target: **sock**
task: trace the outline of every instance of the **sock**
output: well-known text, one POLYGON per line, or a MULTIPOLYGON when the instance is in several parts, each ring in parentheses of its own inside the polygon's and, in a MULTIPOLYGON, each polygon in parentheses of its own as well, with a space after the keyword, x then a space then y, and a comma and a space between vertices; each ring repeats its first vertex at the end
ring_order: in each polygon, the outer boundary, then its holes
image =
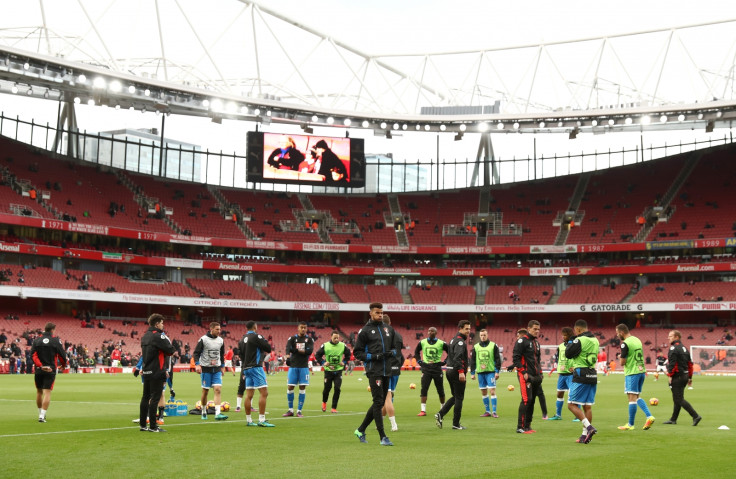
POLYGON ((259 414, 259 422, 265 422, 266 420, 266 418, 265 414, 259 414))
POLYGON ((582 424, 584 429, 584 432, 586 428, 591 425, 591 424, 587 418, 585 418, 582 420, 582 424))
POLYGON ((482 399, 486 412, 489 412, 490 414, 490 400, 488 396, 483 396, 482 399))
POLYGON ((557 416, 561 416, 562 409, 564 402, 564 400, 562 399, 557 399, 556 404, 556 414, 557 416))
POLYGON ((249 424, 253 422, 251 415, 247 415, 246 417, 248 425, 249 424))
MULTIPOLYGON (((494 393, 494 395, 491 395, 491 401, 492 411, 495 412, 497 411, 497 398, 494 393)), ((487 406, 486 407, 487 409, 487 406)))
POLYGON ((303 407, 305 400, 306 395, 306 391, 300 391, 299 395, 298 406, 298 411, 301 411, 303 407))
POLYGON ((158 410, 157 419, 159 419, 163 417, 164 409, 164 407, 158 407, 158 410))
POLYGON ((628 425, 634 425, 635 417, 637 409, 637 403, 635 402, 629 402, 628 406, 629 416, 629 420, 628 425))
POLYGON ((236 406, 237 408, 241 408, 243 399, 242 397, 237 397, 236 402, 236 406))
POLYGON ((220 415, 221 410, 221 406, 220 405, 216 405, 215 408, 215 413, 216 415, 220 415))
POLYGON ((40 415, 39 417, 43 419, 43 417, 44 419, 47 411, 44 409, 40 409, 40 415))
POLYGON ((38 408, 39 416, 40 418, 42 410, 41 408, 38 408))
POLYGON ((294 394, 293 390, 288 392, 287 393, 287 397, 288 407, 289 411, 293 411, 294 394))
POLYGON ((647 418, 652 416, 648 406, 645 400, 639 397, 636 403, 639 407, 640 407, 647 417, 647 418))
POLYGON ((421 410, 422 412, 426 412, 426 403, 421 403, 421 410))
POLYGON ((397 427, 395 416, 390 416, 389 419, 390 422, 393 428, 397 427))

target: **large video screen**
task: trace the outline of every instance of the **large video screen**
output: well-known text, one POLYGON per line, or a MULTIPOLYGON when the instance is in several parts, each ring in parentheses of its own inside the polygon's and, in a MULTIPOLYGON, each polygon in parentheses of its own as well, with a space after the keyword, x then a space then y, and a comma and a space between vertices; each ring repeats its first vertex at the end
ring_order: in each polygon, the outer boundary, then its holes
POLYGON ((248 164, 247 181, 280 183, 303 184, 357 188, 365 186, 364 140, 347 138, 304 135, 294 135, 258 132, 248 132, 247 139, 248 164))

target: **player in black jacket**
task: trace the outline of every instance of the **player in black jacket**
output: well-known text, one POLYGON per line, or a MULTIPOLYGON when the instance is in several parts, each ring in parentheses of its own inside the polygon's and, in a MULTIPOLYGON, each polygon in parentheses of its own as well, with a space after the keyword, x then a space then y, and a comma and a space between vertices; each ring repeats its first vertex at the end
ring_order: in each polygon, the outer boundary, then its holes
POLYGON ((445 403, 437 414, 435 414, 436 424, 439 428, 442 428, 443 418, 454 405, 453 422, 452 428, 460 430, 466 429, 460 422, 466 385, 466 373, 468 370, 468 360, 467 339, 470 332, 470 321, 466 320, 461 320, 458 325, 458 334, 448 343, 447 369, 446 376, 450 386, 451 396, 445 403))
POLYGON ((542 378, 542 373, 540 357, 541 352, 539 343, 537 339, 540 329, 540 323, 532 319, 528 324, 527 333, 518 338, 513 350, 513 365, 516 369, 520 384, 521 400, 518 411, 517 426, 517 433, 536 433, 531 427, 535 402, 541 388, 542 378))
POLYGON ((274 427, 274 425, 266 420, 266 407, 268 392, 265 372, 263 366, 264 361, 271 350, 269 342, 261 335, 257 333, 257 324, 253 321, 247 321, 247 333, 239 343, 238 348, 242 357, 242 373, 244 386, 246 393, 244 405, 248 426, 274 427), (255 388, 259 390, 259 419, 258 423, 253 422, 251 416, 251 404, 255 388))
POLYGON ((293 416, 302 417, 302 410, 306 395, 306 387, 308 386, 311 373, 309 366, 309 358, 314 350, 314 342, 312 338, 307 335, 307 325, 305 321, 298 324, 298 333, 287 340, 285 351, 288 358, 286 363, 289 367, 287 375, 287 396, 288 410, 282 417, 291 417, 293 416), (299 392, 298 407, 295 415, 293 406, 294 398, 294 386, 299 385, 299 392))
POLYGON ((369 307, 370 320, 359 332, 355 342, 354 353, 355 357, 364 363, 372 398, 372 405, 368 410, 362 424, 353 432, 361 443, 367 443, 365 432, 370 423, 375 420, 377 430, 381 439, 380 445, 393 446, 393 444, 385 434, 383 423, 382 412, 388 390, 391 373, 390 358, 398 353, 395 347, 395 334, 392 326, 382 323, 383 311, 381 303, 371 303, 369 307))
POLYGON ((67 363, 66 353, 59 338, 54 336, 56 325, 50 322, 45 325, 44 333, 33 341, 31 351, 31 357, 36 367, 34 378, 37 391, 36 400, 37 406, 39 410, 39 417, 38 421, 42 423, 46 422, 45 416, 49 406, 56 375, 57 367, 61 366, 63 370, 67 363))
POLYGON ((143 392, 140 404, 140 411, 139 422, 141 431, 160 432, 166 432, 159 427, 156 422, 156 410, 161 397, 166 379, 166 356, 170 356, 174 353, 175 349, 171 342, 163 331, 164 316, 157 314, 152 314, 148 320, 149 328, 141 339, 142 368, 140 373, 143 378, 143 392), (147 417, 149 421, 149 428, 145 427, 147 417))
POLYGON ((672 330, 668 335, 671 345, 668 355, 668 365, 667 365, 669 380, 673 398, 674 406, 671 418, 662 424, 676 424, 681 408, 683 408, 690 414, 693 419, 693 426, 697 426, 702 418, 684 398, 684 393, 685 387, 692 385, 693 366, 690 354, 686 347, 681 343, 681 333, 676 330, 672 330))

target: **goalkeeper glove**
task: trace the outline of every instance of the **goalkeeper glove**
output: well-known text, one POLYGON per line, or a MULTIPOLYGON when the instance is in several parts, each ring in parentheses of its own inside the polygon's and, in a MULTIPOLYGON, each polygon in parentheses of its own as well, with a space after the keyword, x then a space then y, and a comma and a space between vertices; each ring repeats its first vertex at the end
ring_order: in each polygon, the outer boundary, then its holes
POLYGON ((385 354, 386 353, 381 352, 374 355, 374 356, 376 360, 382 360, 384 358, 385 354))
POLYGON ((140 372, 136 367, 135 369, 134 367, 133 372, 134 377, 138 377, 140 372))

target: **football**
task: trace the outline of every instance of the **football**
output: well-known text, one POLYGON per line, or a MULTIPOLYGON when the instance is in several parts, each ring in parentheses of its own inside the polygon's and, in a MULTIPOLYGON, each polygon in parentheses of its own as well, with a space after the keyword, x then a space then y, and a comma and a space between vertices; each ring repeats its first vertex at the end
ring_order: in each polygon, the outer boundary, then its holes
POLYGON ((197 401, 195 407, 197 409, 202 409, 202 405, 201 401, 197 401))
POLYGON ((370 386, 367 386, 367 391, 371 391, 371 390, 370 386))
POLYGON ((221 411, 229 411, 230 409, 230 403, 226 401, 221 403, 221 411))
POLYGON ((416 384, 412 383, 409 386, 409 388, 413 390, 414 389, 416 389, 416 384))
POLYGON ((514 391, 515 388, 514 385, 509 384, 507 388, 510 391, 514 391))
POLYGON ((649 403, 651 406, 655 406, 658 405, 659 401, 657 398, 650 398, 649 403))
POLYGON ((215 407, 215 402, 212 400, 211 400, 207 402, 207 408, 210 409, 210 408, 214 409, 215 407))

